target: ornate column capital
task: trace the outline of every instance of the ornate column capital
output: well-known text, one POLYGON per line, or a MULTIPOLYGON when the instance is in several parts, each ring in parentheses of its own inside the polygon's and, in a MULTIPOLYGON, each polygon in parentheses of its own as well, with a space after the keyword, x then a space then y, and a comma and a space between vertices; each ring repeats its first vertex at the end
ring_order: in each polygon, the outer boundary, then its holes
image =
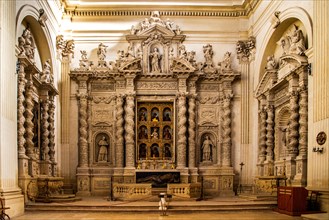
POLYGON ((73 59, 74 57, 74 51, 75 45, 74 40, 64 40, 64 36, 62 35, 58 35, 56 38, 56 46, 58 58, 62 60, 60 61, 65 61, 65 60, 70 62, 72 57, 73 59))
POLYGON ((237 57, 239 59, 240 63, 243 62, 247 62, 247 63, 254 59, 255 49, 256 49, 255 46, 256 41, 255 37, 251 36, 248 40, 244 41, 239 41, 236 43, 236 47, 237 57))

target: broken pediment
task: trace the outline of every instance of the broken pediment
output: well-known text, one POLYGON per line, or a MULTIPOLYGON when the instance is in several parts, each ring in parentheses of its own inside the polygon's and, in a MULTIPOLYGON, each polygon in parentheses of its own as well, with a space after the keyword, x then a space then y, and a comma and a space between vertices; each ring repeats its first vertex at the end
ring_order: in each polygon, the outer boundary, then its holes
POLYGON ((172 72, 176 74, 185 73, 192 73, 197 70, 193 67, 190 62, 184 59, 173 59, 171 69, 172 72))
POLYGON ((271 71, 266 71, 257 87, 255 96, 257 97, 269 90, 273 87, 278 80, 278 75, 275 69, 271 71))
POLYGON ((141 63, 141 58, 134 58, 136 59, 125 61, 127 62, 123 62, 119 68, 118 67, 119 72, 126 73, 133 73, 137 74, 142 72, 141 63))
POLYGON ((280 67, 278 71, 278 78, 281 79, 287 76, 297 70, 299 67, 307 65, 308 63, 307 57, 295 54, 288 54, 290 55, 285 55, 281 57, 280 58, 280 67))

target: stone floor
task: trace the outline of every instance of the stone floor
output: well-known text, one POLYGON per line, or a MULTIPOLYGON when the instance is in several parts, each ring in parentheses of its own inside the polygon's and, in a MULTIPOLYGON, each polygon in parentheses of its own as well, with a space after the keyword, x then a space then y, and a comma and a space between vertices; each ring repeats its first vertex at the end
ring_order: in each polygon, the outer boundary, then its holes
POLYGON ((216 220, 220 219, 227 220, 234 219, 241 220, 293 220, 301 220, 301 217, 295 217, 278 213, 272 211, 266 210, 264 211, 245 211, 231 212, 223 211, 219 212, 201 213, 171 213, 169 211, 167 216, 161 216, 160 213, 119 213, 97 212, 80 212, 64 211, 56 212, 28 211, 22 216, 11 219, 13 220, 103 220, 107 219, 116 220, 133 220, 137 219, 144 220, 216 220))

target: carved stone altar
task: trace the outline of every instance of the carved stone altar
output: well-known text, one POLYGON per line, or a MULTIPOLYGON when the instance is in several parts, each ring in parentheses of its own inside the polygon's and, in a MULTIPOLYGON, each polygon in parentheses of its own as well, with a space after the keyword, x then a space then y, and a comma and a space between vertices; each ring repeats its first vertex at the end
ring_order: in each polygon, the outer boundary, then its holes
MULTIPOLYGON (((223 53, 224 60, 217 67, 212 59, 215 52, 210 44, 203 46, 204 62, 195 62, 196 51, 187 51, 183 43, 185 38, 178 26, 168 19, 163 21, 157 12, 153 12, 152 16, 132 28, 126 39, 129 45, 125 50, 119 50, 115 61, 106 61, 107 45, 100 43, 96 51, 98 60, 94 61, 88 60, 86 51, 82 49, 79 67, 71 70, 69 74, 78 92, 70 94, 77 97, 79 130, 78 149, 79 162, 77 170, 77 188, 78 194, 86 195, 95 194, 107 195, 112 184, 118 197, 124 197, 124 188, 136 187, 136 172, 141 169, 145 172, 161 172, 167 170, 180 173, 180 183, 201 187, 198 177, 203 176, 203 180, 210 183, 204 189, 210 195, 233 194, 232 142, 231 137, 231 117, 232 99, 234 95, 232 85, 240 75, 231 68, 231 52, 223 53), (198 168, 202 168, 202 172, 198 172, 198 168)), ((146 196, 149 192, 148 186, 142 190, 146 196)))

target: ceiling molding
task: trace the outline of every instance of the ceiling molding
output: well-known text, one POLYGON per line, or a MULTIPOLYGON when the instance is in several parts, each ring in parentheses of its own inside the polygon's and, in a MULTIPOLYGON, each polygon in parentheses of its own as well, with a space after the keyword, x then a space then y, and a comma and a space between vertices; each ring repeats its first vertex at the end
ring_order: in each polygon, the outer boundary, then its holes
POLYGON ((66 15, 72 18, 86 18, 101 17, 124 16, 151 16, 153 10, 159 11, 160 15, 168 17, 172 16, 187 17, 240 17, 249 16, 261 0, 245 0, 242 5, 222 6, 206 6, 208 5, 201 6, 197 5, 193 6, 175 5, 161 5, 157 6, 147 5, 118 5, 104 6, 100 7, 99 5, 88 5, 88 8, 84 5, 69 5, 67 0, 62 0, 65 10, 66 15))

